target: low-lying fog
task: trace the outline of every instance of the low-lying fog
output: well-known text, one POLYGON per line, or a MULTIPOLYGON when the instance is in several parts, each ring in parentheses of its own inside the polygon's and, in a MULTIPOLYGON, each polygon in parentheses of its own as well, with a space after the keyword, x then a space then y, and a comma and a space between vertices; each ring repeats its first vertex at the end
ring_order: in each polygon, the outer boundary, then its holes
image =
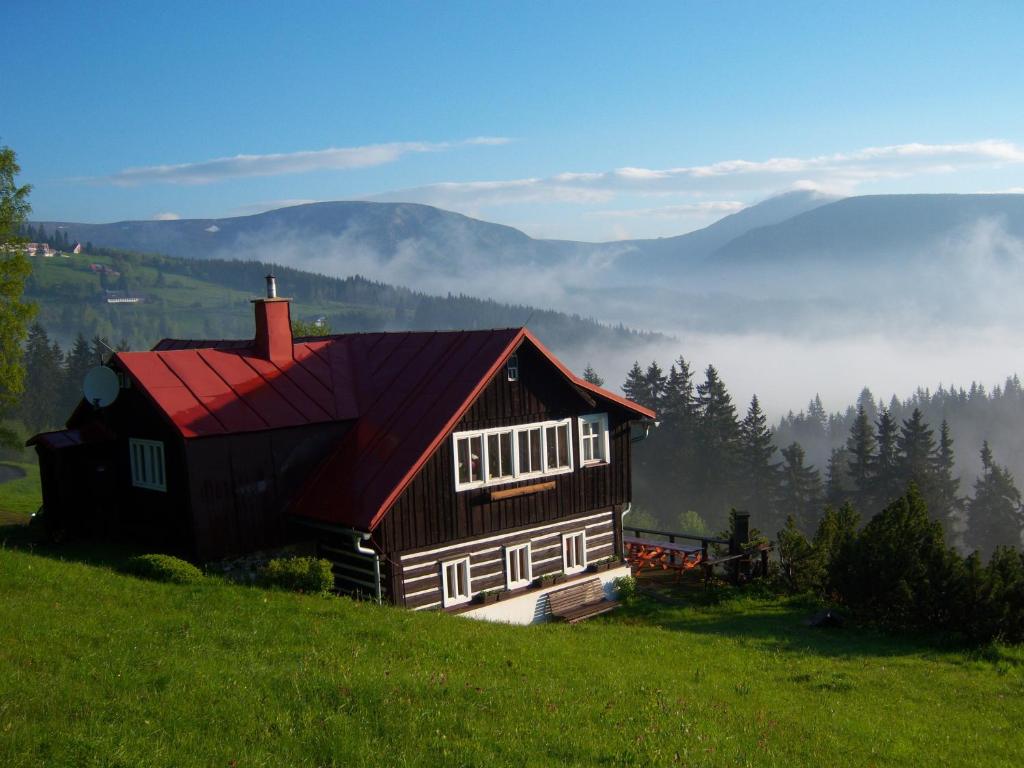
POLYGON ((668 274, 652 274, 640 257, 625 250, 582 251, 554 263, 519 263, 503 254, 464 252, 454 242, 450 254, 423 256, 412 241, 387 259, 346 237, 252 243, 246 246, 249 256, 339 276, 354 274, 435 294, 459 293, 558 310, 671 335, 677 341, 619 349, 556 349, 577 372, 590 362, 610 385, 620 385, 634 359, 645 365, 654 358, 665 368, 681 354, 699 371, 713 362, 741 407, 756 391, 772 419, 801 408, 818 392, 829 410, 845 408, 866 384, 879 397, 907 397, 918 387, 1000 383, 1019 369, 1024 340, 1024 242, 1009 235, 997 219, 977 221, 912 252, 823 256, 791 262, 678 265, 668 274))

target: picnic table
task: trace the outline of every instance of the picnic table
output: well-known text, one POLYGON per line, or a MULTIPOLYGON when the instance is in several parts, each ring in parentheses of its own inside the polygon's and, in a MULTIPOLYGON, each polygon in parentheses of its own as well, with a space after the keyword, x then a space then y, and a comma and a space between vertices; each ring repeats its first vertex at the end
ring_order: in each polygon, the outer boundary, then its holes
POLYGON ((623 542, 625 546, 627 559, 636 575, 645 569, 675 570, 677 580, 684 572, 694 569, 702 563, 704 558, 703 548, 699 545, 685 545, 671 542, 631 537, 624 537, 623 542))

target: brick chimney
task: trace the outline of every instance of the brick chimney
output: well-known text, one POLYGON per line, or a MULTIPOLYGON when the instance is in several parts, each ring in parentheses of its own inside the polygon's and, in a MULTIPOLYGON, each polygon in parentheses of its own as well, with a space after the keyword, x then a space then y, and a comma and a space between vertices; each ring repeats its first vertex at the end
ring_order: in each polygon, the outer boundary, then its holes
POLYGON ((277 363, 291 361, 293 357, 293 344, 289 310, 290 299, 277 297, 276 278, 272 275, 267 275, 267 297, 253 300, 255 315, 255 343, 257 354, 270 361, 277 363))

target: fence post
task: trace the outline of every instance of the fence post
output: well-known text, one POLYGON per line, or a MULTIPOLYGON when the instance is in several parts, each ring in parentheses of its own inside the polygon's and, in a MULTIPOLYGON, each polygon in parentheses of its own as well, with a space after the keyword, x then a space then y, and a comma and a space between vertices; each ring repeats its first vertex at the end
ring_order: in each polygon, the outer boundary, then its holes
MULTIPOLYGON (((749 539, 749 513, 734 511, 734 522, 732 535, 730 539, 730 555, 738 555, 744 552, 745 547, 749 539)), ((732 561, 731 566, 734 583, 738 583, 742 574, 749 575, 749 558, 742 558, 732 561)))

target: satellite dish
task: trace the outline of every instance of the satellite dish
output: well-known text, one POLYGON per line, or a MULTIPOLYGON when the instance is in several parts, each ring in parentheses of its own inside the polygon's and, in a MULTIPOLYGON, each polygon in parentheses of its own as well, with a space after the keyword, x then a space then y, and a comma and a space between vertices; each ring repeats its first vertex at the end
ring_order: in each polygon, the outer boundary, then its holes
POLYGON ((100 408, 108 406, 115 401, 119 393, 120 387, 117 374, 111 368, 101 365, 93 368, 86 375, 83 384, 83 393, 85 398, 90 404, 100 408))

